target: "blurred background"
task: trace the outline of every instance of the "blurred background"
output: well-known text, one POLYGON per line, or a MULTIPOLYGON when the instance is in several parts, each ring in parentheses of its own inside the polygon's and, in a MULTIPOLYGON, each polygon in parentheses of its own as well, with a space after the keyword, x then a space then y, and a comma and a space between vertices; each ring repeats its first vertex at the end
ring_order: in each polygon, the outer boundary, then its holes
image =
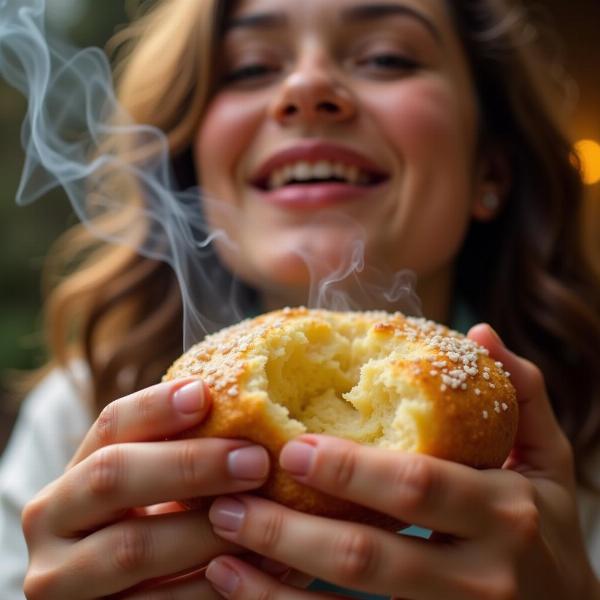
MULTIPOLYGON (((27 107, 23 97, 0 79, 0 453, 4 446, 16 413, 21 394, 12 388, 13 375, 41 366, 45 359, 42 343, 41 292, 40 276, 45 254, 58 235, 76 221, 66 196, 58 192, 48 194, 43 200, 24 207, 17 207, 15 198, 25 157, 20 144, 20 128, 27 107)), ((103 47, 119 26, 127 22, 127 15, 132 13, 135 3, 127 0, 47 0, 47 28, 78 46, 96 46, 103 47)))
MULTIPOLYGON (((54 193, 28 207, 16 207, 15 196, 24 159, 19 139, 20 126, 26 107, 24 99, 0 80, 0 398, 0 453, 3 448, 18 408, 19 395, 9 386, 13 375, 42 365, 44 361, 41 333, 41 298, 40 273, 47 250, 60 233, 74 223, 75 219, 63 194, 54 193)), ((587 183, 589 221, 600 218, 600 0, 527 0, 527 6, 535 5, 535 13, 545 26, 551 26, 556 32, 551 41, 572 80, 573 111, 569 126, 573 140, 580 142, 577 147, 586 167, 583 175, 587 183)), ((103 46, 119 26, 126 22, 138 2, 125 0, 48 0, 48 26, 78 46, 103 46)), ((587 243, 600 246, 600 240, 588 239, 587 243)))

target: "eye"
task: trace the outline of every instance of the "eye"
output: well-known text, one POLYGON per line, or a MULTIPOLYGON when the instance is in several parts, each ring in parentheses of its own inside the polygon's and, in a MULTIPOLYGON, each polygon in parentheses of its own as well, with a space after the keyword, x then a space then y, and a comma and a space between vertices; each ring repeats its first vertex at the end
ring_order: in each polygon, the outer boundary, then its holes
POLYGON ((253 63, 235 69, 225 74, 223 79, 224 83, 231 83, 247 81, 251 81, 263 78, 273 74, 278 70, 274 67, 261 63, 253 63))
POLYGON ((420 64, 414 60, 402 54, 386 52, 387 53, 380 53, 367 56, 358 60, 356 64, 360 67, 368 67, 388 71, 394 71, 411 72, 417 70, 420 66, 420 64))

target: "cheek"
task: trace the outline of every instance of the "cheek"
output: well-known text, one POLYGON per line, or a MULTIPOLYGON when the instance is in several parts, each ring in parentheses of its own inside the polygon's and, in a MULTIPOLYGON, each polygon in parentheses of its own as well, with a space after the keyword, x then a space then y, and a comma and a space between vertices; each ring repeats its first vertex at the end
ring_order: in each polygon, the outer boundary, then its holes
POLYGON ((386 239, 381 241, 383 253, 399 256, 421 274, 437 269, 452 260, 463 239, 469 221, 473 179, 472 161, 475 144, 477 121, 475 106, 468 94, 461 95, 459 84, 452 85, 444 79, 432 77, 428 79, 408 81, 386 95, 370 94, 367 100, 379 134, 385 138, 398 168, 398 193, 386 219, 386 239))
POLYGON ((378 127, 387 140, 391 148, 395 150, 403 162, 410 166, 413 158, 420 168, 426 168, 428 164, 439 166, 450 163, 470 164, 475 128, 475 109, 468 94, 461 95, 456 82, 452 85, 442 78, 432 77, 420 80, 408 81, 385 94, 371 94, 365 99, 365 103, 370 105, 370 112, 378 122, 378 127), (441 156, 445 157, 444 161, 439 160, 441 156))
POLYGON ((196 164, 203 188, 210 194, 224 200, 235 201, 236 170, 244 153, 252 142, 264 111, 264 102, 258 98, 253 99, 246 97, 243 102, 231 94, 221 93, 210 103, 196 138, 195 146, 196 164))

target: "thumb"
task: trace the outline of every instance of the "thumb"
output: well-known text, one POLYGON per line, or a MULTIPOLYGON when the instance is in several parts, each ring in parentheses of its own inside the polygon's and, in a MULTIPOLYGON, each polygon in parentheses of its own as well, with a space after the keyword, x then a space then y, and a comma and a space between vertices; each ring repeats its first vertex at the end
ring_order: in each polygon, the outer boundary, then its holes
POLYGON ((548 396, 543 376, 539 368, 529 361, 508 350, 494 330, 488 324, 478 324, 469 330, 467 337, 488 349, 490 356, 503 364, 505 370, 509 372, 511 380, 516 390, 519 409, 519 422, 513 451, 510 458, 510 467, 516 470, 529 470, 554 471, 558 465, 565 465, 565 457, 570 456, 569 444, 557 421, 548 396))

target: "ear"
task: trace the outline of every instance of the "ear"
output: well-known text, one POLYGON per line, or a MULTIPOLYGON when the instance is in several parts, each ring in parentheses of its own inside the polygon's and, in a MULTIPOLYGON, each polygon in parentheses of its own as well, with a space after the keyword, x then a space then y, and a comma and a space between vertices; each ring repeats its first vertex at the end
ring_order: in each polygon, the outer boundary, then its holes
POLYGON ((489 146, 482 151, 476 167, 476 177, 474 185, 473 199, 471 212, 473 219, 484 222, 489 222, 495 219, 502 210, 511 187, 512 181, 512 175, 507 150, 498 144, 489 146))

